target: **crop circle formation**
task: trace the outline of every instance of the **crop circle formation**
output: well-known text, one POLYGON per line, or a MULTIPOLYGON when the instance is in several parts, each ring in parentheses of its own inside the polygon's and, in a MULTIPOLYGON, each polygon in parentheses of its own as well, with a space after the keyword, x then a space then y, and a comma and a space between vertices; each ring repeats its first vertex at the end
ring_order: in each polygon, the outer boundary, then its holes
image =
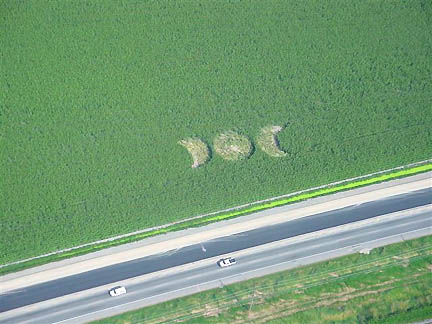
POLYGON ((191 156, 193 160, 192 168, 196 168, 205 163, 209 160, 209 149, 206 143, 200 139, 198 138, 187 138, 177 142, 181 145, 187 149, 191 156))
POLYGON ((233 131, 229 131, 219 135, 215 138, 213 143, 215 152, 219 155, 226 160, 240 160, 248 158, 251 154, 253 149, 251 141, 245 136, 233 131))
POLYGON ((279 142, 277 138, 277 134, 284 129, 280 126, 269 125, 261 129, 257 139, 257 143, 260 149, 264 152, 273 157, 283 157, 287 155, 287 153, 281 150, 279 146, 279 142))

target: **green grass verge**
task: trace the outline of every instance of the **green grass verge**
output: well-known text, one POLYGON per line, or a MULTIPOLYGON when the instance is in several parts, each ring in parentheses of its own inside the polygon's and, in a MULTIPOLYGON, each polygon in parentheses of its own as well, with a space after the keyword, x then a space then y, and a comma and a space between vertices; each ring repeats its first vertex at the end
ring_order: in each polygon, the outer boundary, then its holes
POLYGON ((432 319, 432 305, 428 306, 422 307, 413 307, 412 309, 408 309, 402 313, 398 314, 391 315, 385 318, 378 320, 372 320, 369 324, 411 324, 429 319, 432 319))
POLYGON ((334 323, 354 324, 371 323, 393 323, 426 318, 432 306, 432 297, 429 292, 432 288, 432 279, 430 275, 432 260, 432 235, 375 249, 368 255, 355 254, 307 266, 262 277, 177 299, 95 322, 108 324, 181 322, 186 323, 290 323, 294 324, 311 323, 327 324, 334 323))
POLYGON ((221 0, 147 1, 125 0, 1 0, 0 5, 0 225, 0 265, 143 229, 154 227, 248 203, 430 158, 432 72, 430 63, 432 2, 420 0, 403 1, 291 0, 221 0), (231 129, 253 141, 254 150, 247 159, 228 162, 216 153, 214 139, 231 129), (269 125, 286 126, 278 135, 280 147, 287 155, 276 158, 264 153, 257 144, 261 129, 269 125), (186 138, 198 138, 209 145, 210 160, 199 168, 191 168, 191 154, 177 142, 186 138))
POLYGON ((327 188, 271 202, 236 211, 214 216, 205 217, 195 220, 178 224, 161 229, 151 231, 108 242, 86 247, 80 248, 66 252, 48 256, 33 260, 0 268, 0 275, 18 271, 37 266, 101 250, 107 248, 129 243, 165 233, 182 230, 188 228, 201 226, 215 222, 229 219, 276 207, 285 205, 321 196, 374 184, 409 176, 425 172, 432 170, 432 163, 427 164, 399 171, 345 184, 327 188))

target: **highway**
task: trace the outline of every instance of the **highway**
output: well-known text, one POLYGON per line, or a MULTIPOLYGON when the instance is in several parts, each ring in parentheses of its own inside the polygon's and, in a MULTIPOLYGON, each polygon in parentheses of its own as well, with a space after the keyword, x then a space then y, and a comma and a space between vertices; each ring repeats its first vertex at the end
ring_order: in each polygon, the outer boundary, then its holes
POLYGON ((273 226, 268 226, 254 230, 204 242, 164 253, 48 282, 0 295, 0 323, 78 323, 142 306, 152 304, 183 295, 265 274, 300 265, 308 258, 312 258, 311 262, 353 252, 352 247, 387 238, 392 238, 401 234, 425 231, 430 234, 432 226, 432 188, 422 190, 302 218, 273 226), (215 263, 221 254, 237 256, 238 264, 228 269, 219 269, 215 263), (129 293, 119 298, 109 298, 107 290, 119 282, 125 283, 129 293), (315 232, 333 228, 343 229, 314 236, 315 232), (379 222, 370 220, 383 218, 379 222), (299 241, 297 237, 307 237, 299 241), (392 217, 384 216, 393 213, 392 217))

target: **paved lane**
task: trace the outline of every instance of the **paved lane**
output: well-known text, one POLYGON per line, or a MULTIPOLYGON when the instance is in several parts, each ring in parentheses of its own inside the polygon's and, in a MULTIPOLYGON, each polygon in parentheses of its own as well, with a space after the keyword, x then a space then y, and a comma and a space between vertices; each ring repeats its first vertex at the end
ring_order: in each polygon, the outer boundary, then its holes
MULTIPOLYGON (((202 261, 195 266, 181 271, 173 271, 157 276, 137 281, 132 281, 127 285, 128 293, 122 297, 116 298, 109 297, 106 288, 100 289, 85 296, 55 300, 46 303, 52 303, 45 307, 39 306, 17 315, 0 320, 0 323, 80 323, 113 313, 124 311, 130 307, 135 307, 153 304, 179 296, 222 285, 281 270, 281 266, 289 268, 330 258, 336 256, 353 252, 353 246, 370 243, 373 247, 373 241, 419 230, 426 229, 431 235, 432 223, 432 210, 429 205, 418 212, 403 212, 394 217, 388 217, 381 221, 368 222, 364 225, 348 226, 344 229, 302 240, 284 240, 247 250, 247 253, 233 253, 237 256, 238 264, 230 268, 220 269, 215 263, 216 258, 210 262, 202 261)), ((169 257, 175 257, 177 253, 193 251, 195 247, 186 247, 184 252, 180 250, 169 257)), ((158 262, 166 256, 162 255, 153 258, 152 262, 158 262)), ((234 242, 236 237, 226 238, 234 242)), ((14 314, 13 311, 3 314, 14 314)), ((210 241, 207 245, 212 246, 210 241)))
POLYGON ((5 294, 0 296, 0 312, 1 312, 81 291, 165 269, 232 252, 320 230, 367 219, 386 214, 425 205, 432 204, 432 189, 430 188, 372 202, 306 217, 273 226, 269 226, 227 237, 213 240, 156 256, 152 256, 127 262, 32 286, 5 294))

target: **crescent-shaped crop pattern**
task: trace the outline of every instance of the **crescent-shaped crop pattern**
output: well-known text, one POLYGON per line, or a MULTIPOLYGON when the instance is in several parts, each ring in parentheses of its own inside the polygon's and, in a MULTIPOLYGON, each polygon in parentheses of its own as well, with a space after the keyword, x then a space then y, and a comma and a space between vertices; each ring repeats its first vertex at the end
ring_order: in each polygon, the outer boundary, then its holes
POLYGON ((190 154, 193 160, 192 168, 196 168, 203 164, 204 164, 209 160, 210 154, 208 145, 205 142, 198 138, 186 138, 181 140, 177 143, 179 144, 186 148, 190 154))
POLYGON ((269 125, 271 126, 262 127, 257 138, 257 144, 260 149, 269 155, 273 157, 283 157, 287 155, 287 153, 281 150, 279 146, 279 142, 277 138, 278 133, 284 129, 280 126, 269 125))

